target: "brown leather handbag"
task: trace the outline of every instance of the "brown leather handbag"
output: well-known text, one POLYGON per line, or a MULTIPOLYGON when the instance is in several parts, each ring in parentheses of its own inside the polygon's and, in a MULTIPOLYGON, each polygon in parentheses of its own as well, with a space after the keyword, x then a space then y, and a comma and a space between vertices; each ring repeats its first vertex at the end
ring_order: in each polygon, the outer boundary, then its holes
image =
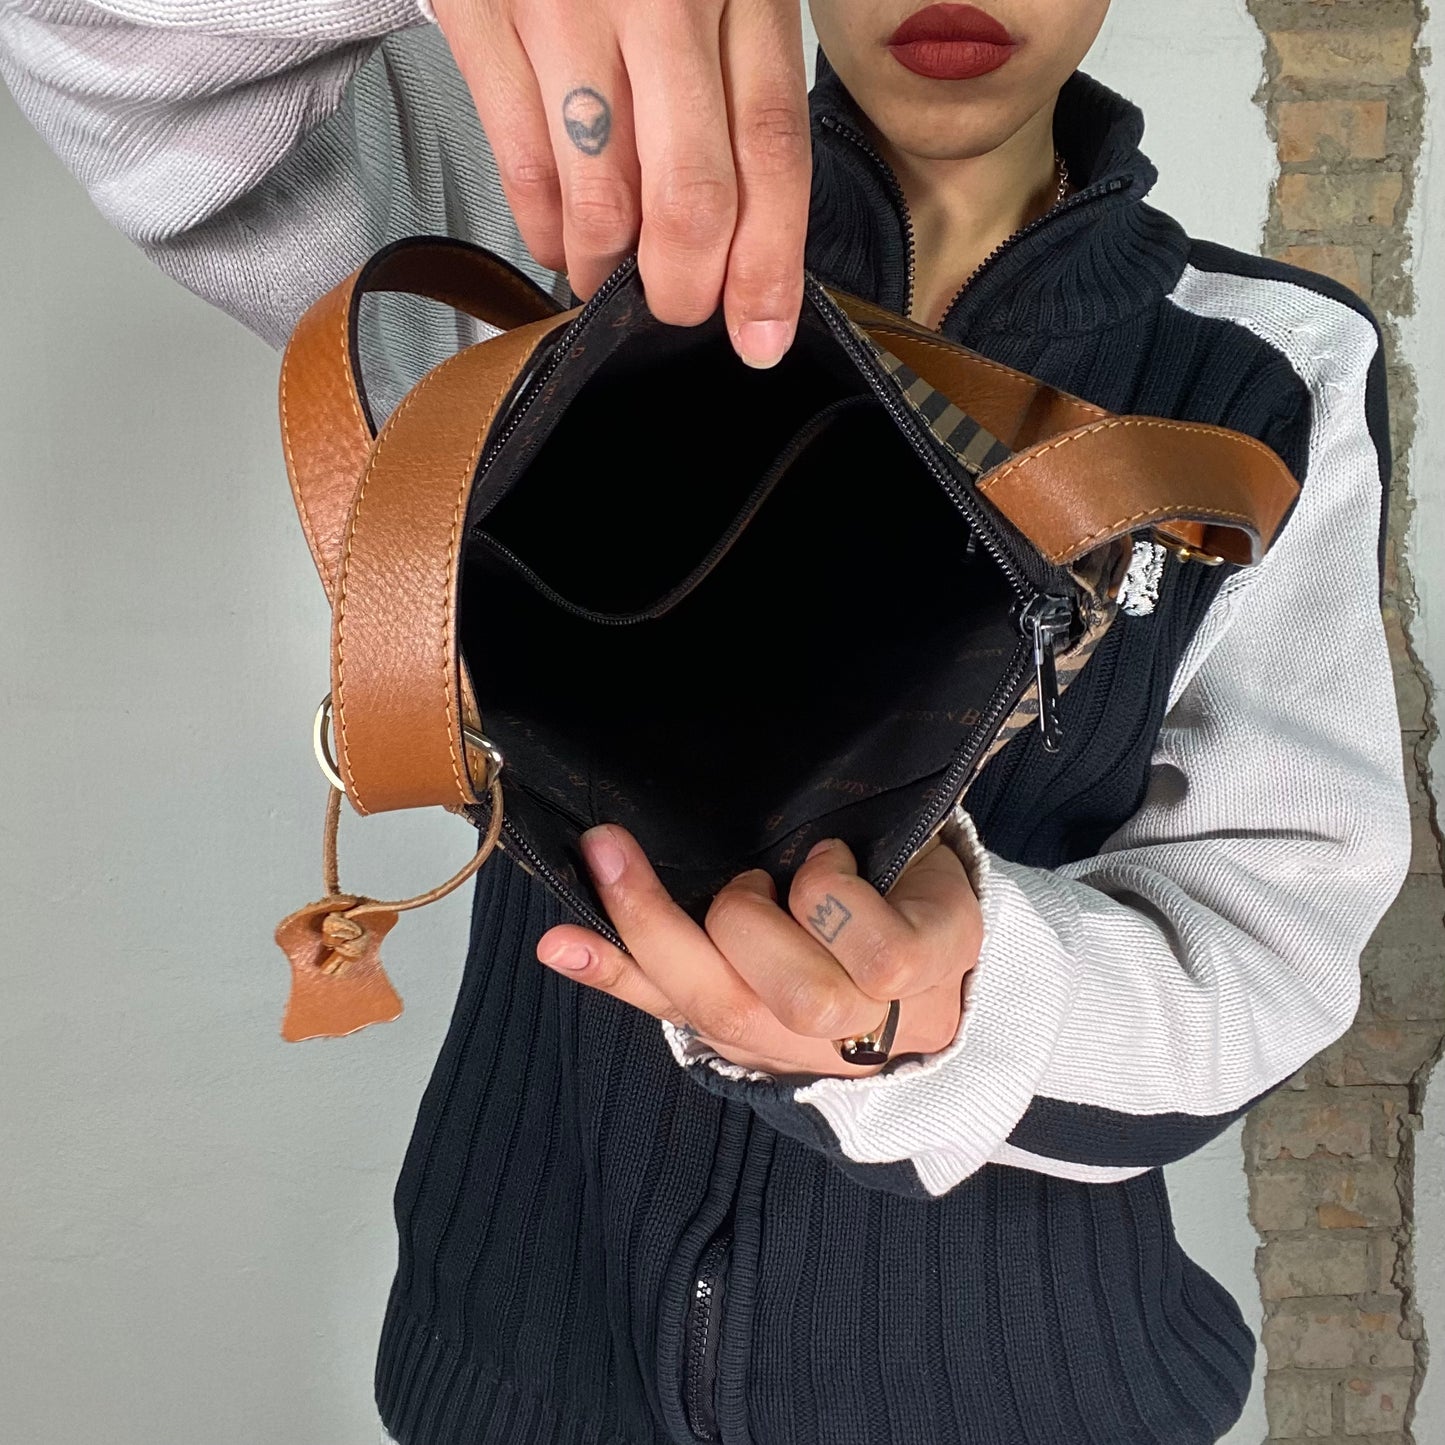
POLYGON ((305 534, 333 606, 331 690, 315 724, 318 756, 334 787, 327 812, 325 897, 287 918, 276 934, 294 969, 284 1038, 343 1034, 401 1012, 377 951, 400 911, 437 898, 469 877, 496 845, 541 879, 589 926, 616 939, 580 864, 579 835, 601 821, 629 827, 680 904, 698 917, 727 879, 756 866, 784 881, 818 838, 842 836, 883 891, 939 830, 987 759, 1025 727, 1058 747, 1060 696, 1117 617, 1119 587, 1140 537, 1207 564, 1258 562, 1298 493, 1285 464, 1260 442, 1219 428, 1108 413, 809 278, 796 344, 774 371, 752 372, 734 357, 720 319, 691 330, 660 325, 648 312, 634 262, 622 265, 584 307, 566 312, 507 262, 468 244, 422 237, 388 247, 313 306, 296 328, 282 367, 281 415, 287 465, 305 534), (454 879, 420 898, 388 903, 340 891, 334 843, 342 791, 359 814, 436 805, 464 814, 482 831, 481 849, 454 879), (356 336, 362 296, 401 290, 450 304, 500 333, 451 357, 419 382, 377 433, 359 371, 356 336))

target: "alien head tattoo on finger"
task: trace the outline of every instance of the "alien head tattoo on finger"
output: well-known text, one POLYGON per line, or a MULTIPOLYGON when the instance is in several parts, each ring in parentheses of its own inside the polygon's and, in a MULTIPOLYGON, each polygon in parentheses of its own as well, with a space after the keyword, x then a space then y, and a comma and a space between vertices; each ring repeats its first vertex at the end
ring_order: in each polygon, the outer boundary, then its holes
POLYGON ((808 916, 808 922, 825 942, 830 943, 834 941, 851 918, 851 911, 836 897, 829 893, 808 916))
POLYGON ((610 139, 612 124, 612 110, 605 98, 591 87, 579 87, 570 91, 563 100, 562 113, 565 127, 569 138, 579 151, 590 156, 599 155, 606 147, 610 139))

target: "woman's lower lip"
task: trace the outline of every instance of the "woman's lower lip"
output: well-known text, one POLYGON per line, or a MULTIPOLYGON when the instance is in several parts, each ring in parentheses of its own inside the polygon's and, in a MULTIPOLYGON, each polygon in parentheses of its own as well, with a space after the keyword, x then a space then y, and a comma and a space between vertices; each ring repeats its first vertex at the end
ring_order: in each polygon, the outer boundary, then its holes
POLYGON ((928 40, 889 46, 890 51, 903 66, 918 75, 941 80, 959 80, 976 78, 1001 68, 1014 54, 1016 46, 969 40, 959 41, 928 40))

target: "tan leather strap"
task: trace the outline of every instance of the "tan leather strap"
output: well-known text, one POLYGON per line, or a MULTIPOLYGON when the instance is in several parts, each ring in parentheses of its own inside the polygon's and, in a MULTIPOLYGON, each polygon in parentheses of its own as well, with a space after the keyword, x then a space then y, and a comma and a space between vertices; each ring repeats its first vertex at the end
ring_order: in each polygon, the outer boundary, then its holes
POLYGON ((306 538, 329 598, 335 598, 336 571, 347 522, 375 431, 365 399, 356 339, 361 298, 377 292, 405 292, 447 304, 503 331, 559 313, 558 304, 520 272, 493 254, 462 242, 430 238, 399 243, 384 250, 318 300, 298 322, 286 350, 280 378, 281 429, 289 479, 306 538))
POLYGON ((1245 566, 1261 559, 1298 494, 1298 485, 1278 455, 1254 439, 1219 427, 1142 417, 1121 418, 1033 378, 948 343, 937 335, 854 297, 836 297, 847 314, 877 341, 1019 455, 985 479, 978 488, 1052 563, 1065 564, 1120 534, 1152 528, 1164 542, 1245 566))
MULTIPOLYGON (((288 465, 311 548, 334 601, 332 690, 338 767, 350 800, 361 813, 436 804, 453 807, 477 801, 480 775, 469 759, 464 727, 478 724, 457 641, 458 574, 465 514, 478 463, 500 407, 545 337, 575 314, 550 312, 447 360, 414 387, 374 443, 356 385, 354 347, 339 336, 342 295, 349 310, 368 279, 365 268, 311 310, 289 352, 283 390, 288 465)), ((1119 418, 848 297, 839 300, 878 341, 1019 453, 980 481, 980 489, 1048 558, 1066 562, 1113 537, 1152 525, 1167 536, 1244 563, 1266 550, 1298 489, 1283 463, 1261 444, 1222 429, 1143 418, 1119 418)), ((465 293, 399 263, 386 282, 449 299, 474 315, 516 322, 532 302, 508 283, 512 312, 497 304, 493 277, 485 265, 467 275, 481 290, 465 293)), ((403 254, 425 271, 433 243, 418 243, 403 254)))
POLYGON ((438 803, 453 806, 478 798, 462 725, 475 711, 459 669, 457 631, 458 571, 466 509, 479 460, 499 408, 545 336, 568 320, 563 314, 522 326, 462 352, 437 367, 411 391, 376 440, 362 474, 339 562, 333 614, 332 700, 338 770, 353 806, 363 813, 438 803))

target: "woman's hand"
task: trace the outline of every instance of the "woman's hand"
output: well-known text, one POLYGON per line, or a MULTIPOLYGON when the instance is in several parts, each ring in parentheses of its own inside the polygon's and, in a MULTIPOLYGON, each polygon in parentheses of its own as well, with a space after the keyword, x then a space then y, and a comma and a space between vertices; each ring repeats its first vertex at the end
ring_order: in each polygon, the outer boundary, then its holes
POLYGON ((811 176, 809 128, 799 0, 433 0, 438 20, 472 93, 523 239, 540 264, 566 272, 576 294, 586 298, 628 253, 637 249, 650 308, 664 322, 689 326, 710 318, 722 300, 733 345, 753 365, 772 365, 792 341, 801 304, 803 257, 811 176))
POLYGON ((604 826, 584 834, 583 851, 612 923, 631 953, 625 953, 578 925, 555 926, 538 942, 537 957, 554 969, 655 1015, 692 1028, 715 1052, 744 1067, 779 1074, 864 1076, 878 1070, 845 1064, 830 1041, 869 1032, 882 1022, 890 999, 902 1000, 893 1054, 938 1052, 954 1040, 960 1023, 963 979, 976 962, 983 932, 980 909, 961 862, 951 849, 936 847, 913 862, 886 898, 859 876, 853 854, 839 841, 818 844, 795 876, 785 909, 768 874, 758 871, 742 874, 717 895, 701 928, 670 899, 634 838, 620 827, 604 826))

